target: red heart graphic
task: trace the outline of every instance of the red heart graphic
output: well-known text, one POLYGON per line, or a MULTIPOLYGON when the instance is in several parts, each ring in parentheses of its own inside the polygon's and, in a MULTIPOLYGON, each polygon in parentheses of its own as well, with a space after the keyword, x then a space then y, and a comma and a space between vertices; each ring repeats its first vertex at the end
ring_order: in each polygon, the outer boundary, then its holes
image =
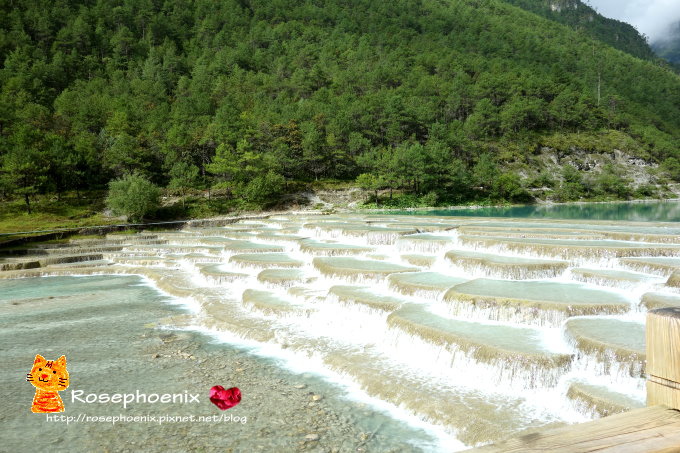
POLYGON ((241 391, 236 387, 227 389, 217 384, 210 389, 210 401, 214 404, 221 410, 227 410, 237 405, 241 400, 241 391))

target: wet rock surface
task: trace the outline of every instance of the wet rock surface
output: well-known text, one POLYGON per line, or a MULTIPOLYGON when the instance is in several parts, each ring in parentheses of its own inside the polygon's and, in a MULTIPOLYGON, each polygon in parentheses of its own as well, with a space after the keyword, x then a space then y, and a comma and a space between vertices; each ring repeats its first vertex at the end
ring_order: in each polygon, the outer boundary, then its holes
MULTIPOLYGON (((156 291, 138 285, 142 282, 136 277, 93 277, 83 278, 60 277, 61 285, 51 278, 52 288, 72 293, 43 298, 20 298, 18 293, 0 304, 0 316, 9 326, 0 335, 0 340, 9 346, 5 351, 6 366, 0 373, 8 392, 0 412, 0 420, 5 430, 2 450, 19 452, 40 448, 74 451, 156 452, 169 451, 242 452, 261 451, 312 451, 316 452, 367 451, 421 451, 415 446, 389 438, 389 430, 405 428, 386 416, 345 398, 343 392, 312 374, 285 371, 275 362, 254 355, 249 351, 217 343, 201 333, 163 329, 165 321, 177 326, 181 312, 166 303, 156 291), (30 409, 34 388, 24 380, 35 354, 41 352, 48 357, 64 353, 67 357, 71 380, 69 389, 61 392, 66 408, 65 417, 156 417, 154 421, 139 422, 71 421, 46 421, 46 414, 32 414, 30 409), (196 394, 200 403, 184 404, 154 404, 135 402, 124 408, 119 404, 86 403, 70 399, 74 390, 83 390, 85 395, 96 393, 196 394), (240 388, 242 402, 228 411, 221 411, 208 401, 209 389, 215 385, 240 388), (194 421, 179 421, 179 417, 194 417, 194 421), (102 290, 111 297, 106 302, 102 298, 102 290)), ((15 289, 27 280, 13 284, 15 289)))

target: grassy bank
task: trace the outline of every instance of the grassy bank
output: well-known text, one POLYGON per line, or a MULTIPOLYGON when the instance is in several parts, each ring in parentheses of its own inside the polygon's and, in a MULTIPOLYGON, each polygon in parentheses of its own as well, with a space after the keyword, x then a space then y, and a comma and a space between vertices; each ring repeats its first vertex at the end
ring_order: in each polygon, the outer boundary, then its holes
POLYGON ((65 228, 73 228, 120 223, 120 219, 103 216, 104 206, 104 192, 91 192, 80 198, 70 194, 57 198, 51 195, 46 195, 34 197, 31 202, 32 213, 28 213, 24 201, 19 199, 0 201, 0 234, 29 231, 51 230, 65 228))
MULTIPOLYGON (((58 198, 52 195, 42 195, 31 198, 31 214, 27 210, 26 205, 22 199, 15 199, 0 201, 0 234, 26 232, 48 231, 69 228, 80 228, 120 224, 127 223, 125 218, 108 215, 105 201, 106 193, 92 191, 79 197, 74 194, 67 194, 58 198)), ((200 194, 191 194, 184 197, 184 201, 170 194, 164 198, 164 205, 151 216, 144 219, 148 222, 158 222, 210 217, 236 212, 242 209, 232 200, 228 200, 215 193, 209 198, 200 194)))
MULTIPOLYGON (((163 206, 152 216, 146 217, 145 222, 159 222, 213 217, 221 215, 232 215, 253 212, 260 212, 266 209, 284 210, 289 209, 319 209, 328 211, 345 208, 372 209, 401 209, 458 206, 506 206, 514 203, 500 199, 476 198, 463 202, 439 198, 430 194, 419 196, 399 190, 379 190, 377 201, 375 191, 361 190, 351 183, 329 180, 303 186, 291 185, 291 191, 266 205, 247 203, 216 191, 209 192, 195 191, 182 197, 172 193, 164 193, 163 206)), ((53 195, 41 195, 31 199, 32 213, 28 213, 24 202, 20 199, 0 201, 0 236, 10 233, 29 232, 25 235, 4 236, 10 238, 35 235, 42 231, 122 224, 126 222, 125 218, 106 215, 105 191, 91 191, 78 196, 74 193, 65 194, 58 198, 53 195)), ((660 189, 650 196, 646 193, 635 193, 630 197, 622 198, 607 194, 580 198, 575 202, 606 202, 632 200, 676 198, 672 192, 660 189)), ((540 193, 532 201, 540 203, 548 201, 544 194, 540 193)))

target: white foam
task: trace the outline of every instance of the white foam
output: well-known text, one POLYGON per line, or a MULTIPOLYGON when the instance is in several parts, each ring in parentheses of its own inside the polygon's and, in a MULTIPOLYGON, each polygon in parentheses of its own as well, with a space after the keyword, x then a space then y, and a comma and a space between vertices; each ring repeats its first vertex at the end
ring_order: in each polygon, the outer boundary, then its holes
POLYGON ((258 356, 274 359, 284 368, 295 373, 312 373, 341 388, 346 392, 346 397, 350 400, 367 404, 397 420, 403 421, 412 427, 423 430, 433 438, 432 442, 428 444, 419 443, 417 446, 425 451, 433 452, 448 451, 459 451, 469 448, 443 427, 426 422, 402 408, 390 403, 371 396, 361 389, 359 385, 328 369, 318 357, 298 354, 282 348, 279 344, 257 342, 239 337, 230 332, 219 331, 195 325, 181 329, 196 331, 210 336, 223 343, 246 349, 251 353, 258 356))
MULTIPOLYGON (((466 356, 389 327, 386 320, 389 313, 360 304, 340 301, 327 291, 333 285, 365 285, 378 296, 391 296, 407 303, 420 304, 439 316, 494 325, 526 327, 527 323, 539 324, 533 328, 543 348, 548 352, 576 355, 577 351, 563 336, 564 317, 561 313, 541 314, 514 315, 475 309, 467 306, 452 311, 453 304, 442 301, 443 292, 416 292, 407 296, 392 288, 385 276, 348 275, 326 276, 312 265, 313 254, 301 252, 299 241, 251 236, 247 240, 258 244, 281 245, 288 256, 303 263, 299 269, 314 282, 293 284, 304 288, 305 294, 287 292, 289 284, 280 285, 257 281, 257 274, 268 265, 251 266, 228 261, 239 251, 220 251, 211 255, 210 261, 217 260, 221 271, 247 275, 234 281, 207 278, 193 260, 178 258, 171 265, 177 267, 196 288, 210 289, 213 301, 229 300, 235 310, 260 328, 265 325, 275 333, 270 343, 263 343, 228 332, 205 328, 200 323, 201 316, 207 316, 201 305, 201 297, 168 299, 170 303, 181 305, 197 317, 196 325, 191 329, 207 333, 219 341, 251 350, 255 355, 276 359, 284 367, 296 372, 313 372, 344 388, 349 398, 367 403, 396 418, 430 433, 434 440, 427 448, 432 451, 453 450, 465 447, 456 438, 454 427, 444 427, 425 421, 423 417, 390 401, 382 401, 367 394, 352 376, 332 371, 324 363, 324 356, 349 349, 372 348, 380 353, 386 366, 393 366, 433 388, 452 385, 477 390, 489 396, 503 395, 521 402, 522 409, 532 420, 578 422, 586 420, 593 415, 580 413, 566 396, 570 383, 576 380, 603 386, 644 401, 644 379, 627 377, 625 364, 612 363, 605 369, 593 359, 582 356, 560 374, 543 376, 544 385, 529 385, 533 377, 513 366, 506 366, 502 363, 479 363, 466 356), (243 292, 248 289, 268 291, 302 309, 283 314, 248 312, 241 302, 243 292)), ((448 250, 476 251, 514 257, 556 259, 555 253, 537 254, 521 250, 511 250, 502 244, 486 246, 480 243, 462 244, 457 230, 439 231, 431 235, 450 238, 450 242, 414 240, 390 231, 367 231, 356 234, 339 226, 334 229, 300 227, 296 234, 322 241, 336 240, 344 244, 370 246, 374 250, 357 253, 357 259, 380 254, 389 263, 411 265, 400 258, 402 253, 427 252, 436 258, 429 271, 465 278, 492 277, 494 272, 483 266, 456 266, 444 257, 448 250)), ((613 288, 589 283, 579 283, 582 287, 608 291, 623 296, 630 304, 630 312, 621 315, 593 316, 599 319, 608 318, 644 322, 645 310, 637 305, 643 293, 660 289, 664 279, 652 276, 648 279, 613 288)), ((609 257, 569 258, 570 269, 577 266, 597 269, 624 270, 618 259, 609 257)), ((158 254, 199 252, 210 253, 210 249, 201 246, 200 230, 196 230, 195 249, 190 236, 170 241, 181 245, 177 247, 157 246, 158 254)), ((273 232, 288 227, 284 218, 272 221, 256 220, 241 223, 245 226, 264 223, 272 229, 259 231, 273 232)), ((569 269, 557 276, 538 280, 575 284, 574 277, 569 269)), ((154 246, 131 245, 115 255, 121 257, 135 250, 154 252, 154 246)), ((388 225, 401 220, 371 221, 371 226, 388 225)), ((160 291, 151 279, 141 275, 142 283, 160 291)), ((326 221, 321 218, 301 219, 311 223, 326 221)), ((104 269, 96 275, 117 273, 104 269)), ((663 288, 669 294, 675 294, 675 289, 663 288)), ((157 259, 157 255, 150 254, 149 260, 157 259)), ((338 217, 328 221, 342 222, 338 217)), ((358 218, 347 223, 361 222, 358 218)))

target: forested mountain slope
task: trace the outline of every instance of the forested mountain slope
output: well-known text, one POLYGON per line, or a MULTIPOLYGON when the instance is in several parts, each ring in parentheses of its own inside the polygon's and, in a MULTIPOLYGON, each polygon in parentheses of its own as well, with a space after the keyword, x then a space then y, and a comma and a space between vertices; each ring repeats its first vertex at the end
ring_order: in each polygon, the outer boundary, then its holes
POLYGON ((574 29, 623 51, 643 59, 653 59, 655 55, 644 37, 630 24, 602 16, 591 7, 580 0, 505 0, 506 2, 563 24, 568 25, 574 29))
MULTIPOLYGON (((364 0, 79 0, 0 0, 0 146, 3 192, 19 194, 102 187, 111 179, 136 171, 163 185, 218 185, 245 199, 263 200, 281 190, 283 181, 328 178, 352 180, 362 173, 361 183, 367 187, 399 188, 419 194, 433 193, 441 199, 520 198, 521 186, 557 184, 549 181, 529 182, 542 170, 537 155, 550 148, 559 160, 576 152, 622 153, 650 165, 662 164, 680 179, 678 142, 680 137, 680 77, 667 70, 619 51, 564 26, 497 0, 398 0, 387 2, 364 0), (488 181, 501 175, 504 185, 492 188, 488 181)), ((571 182, 572 174, 557 179, 571 182)), ((618 173, 607 166, 609 177, 618 173)))

